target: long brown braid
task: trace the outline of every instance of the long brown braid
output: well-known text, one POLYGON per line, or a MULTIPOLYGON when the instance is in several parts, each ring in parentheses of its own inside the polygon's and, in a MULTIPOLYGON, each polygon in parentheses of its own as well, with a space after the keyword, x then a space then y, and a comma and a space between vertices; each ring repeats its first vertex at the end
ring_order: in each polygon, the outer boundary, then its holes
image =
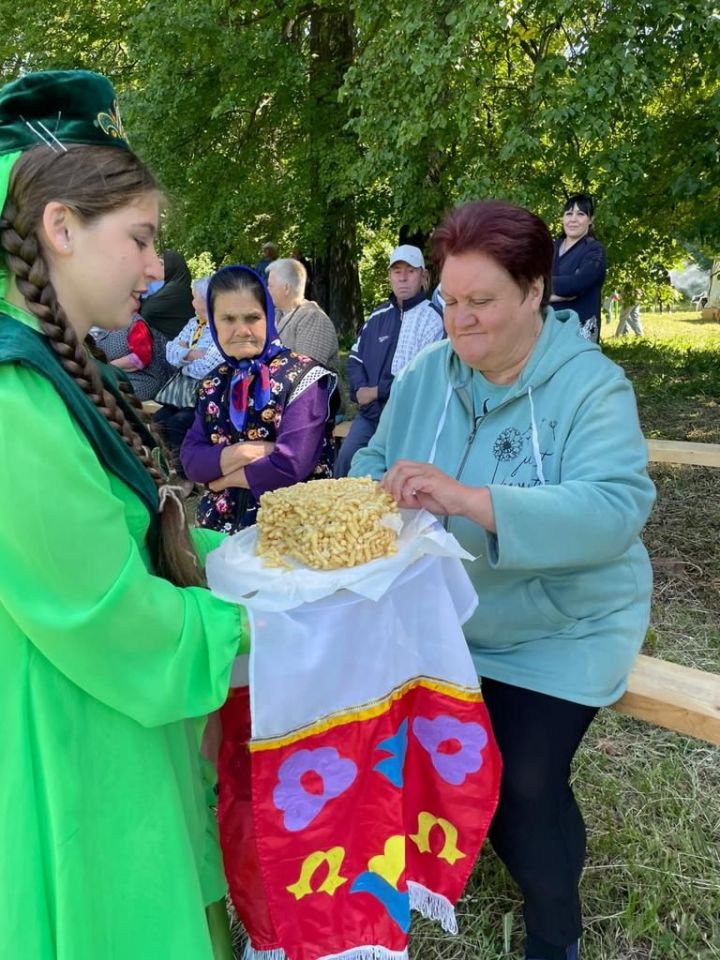
MULTIPOLYGON (((38 236, 38 229, 46 204, 52 200, 61 202, 86 223, 124 206, 158 188, 151 174, 132 153, 114 147, 69 146, 66 153, 57 154, 43 147, 33 148, 18 159, 13 168, 7 198, 0 221, 0 239, 8 267, 30 311, 34 314, 64 368, 135 454, 159 489, 167 482, 141 437, 111 392, 105 389, 97 368, 58 301, 38 236)), ((182 505, 175 497, 166 497, 161 511, 157 573, 179 586, 204 585, 204 579, 190 538, 182 505)))

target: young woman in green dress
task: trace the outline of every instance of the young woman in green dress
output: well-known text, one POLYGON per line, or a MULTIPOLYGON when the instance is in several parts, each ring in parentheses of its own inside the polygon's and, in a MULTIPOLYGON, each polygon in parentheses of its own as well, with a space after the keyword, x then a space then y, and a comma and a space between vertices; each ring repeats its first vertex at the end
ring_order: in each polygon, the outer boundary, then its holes
POLYGON ((160 266, 154 248, 161 199, 154 179, 127 146, 111 84, 93 73, 71 71, 29 74, 0 90, 0 726, 4 735, 0 785, 0 957, 89 960, 209 960, 230 954, 226 930, 214 937, 207 916, 222 918, 225 888, 212 811, 212 777, 204 770, 199 747, 206 716, 225 701, 233 658, 249 646, 249 627, 243 609, 213 597, 203 585, 203 557, 220 539, 208 530, 189 537, 182 509, 151 435, 116 388, 112 375, 92 360, 83 343, 92 324, 115 330, 127 324, 160 266))

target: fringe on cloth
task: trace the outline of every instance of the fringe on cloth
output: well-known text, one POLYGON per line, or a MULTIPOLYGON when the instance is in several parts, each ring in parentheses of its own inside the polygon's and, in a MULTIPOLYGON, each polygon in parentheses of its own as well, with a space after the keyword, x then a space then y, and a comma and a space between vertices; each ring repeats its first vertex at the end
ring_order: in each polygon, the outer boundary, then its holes
POLYGON ((451 934, 458 934, 458 926, 454 908, 450 901, 442 895, 431 891, 424 886, 414 881, 407 880, 410 907, 427 919, 438 922, 444 931, 451 934))
POLYGON ((385 947, 377 945, 364 945, 335 954, 322 956, 319 960, 409 960, 408 950, 398 951, 392 951, 385 947))
MULTIPOLYGON (((378 945, 364 945, 336 954, 329 955, 319 958, 319 960, 409 960, 409 955, 407 949, 402 951, 393 951, 378 945)), ((246 944, 243 960, 287 960, 285 952, 280 948, 269 950, 257 950, 251 946, 249 939, 246 944)))
POLYGON ((270 950, 260 950, 253 947, 249 939, 247 939, 243 956, 243 960, 287 960, 285 952, 282 948, 277 948, 270 950))
MULTIPOLYGON (((458 927, 454 907, 448 899, 442 895, 431 891, 424 886, 414 881, 407 881, 410 908, 421 914, 425 918, 439 923, 444 931, 450 934, 458 934, 458 927)), ((335 954, 323 956, 318 960, 409 960, 408 950, 394 951, 379 945, 363 945, 335 954)), ((280 948, 269 950, 255 949, 247 940, 242 960, 288 960, 285 952, 280 948)))

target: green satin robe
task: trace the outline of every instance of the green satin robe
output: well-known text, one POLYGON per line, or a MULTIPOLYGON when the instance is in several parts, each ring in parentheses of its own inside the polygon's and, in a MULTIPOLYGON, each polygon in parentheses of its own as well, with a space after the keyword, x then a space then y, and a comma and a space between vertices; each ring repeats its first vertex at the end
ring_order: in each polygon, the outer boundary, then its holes
MULTIPOLYGON (((206 715, 224 703, 233 658, 250 645, 245 611, 198 588, 180 589, 152 575, 145 541, 150 516, 145 505, 120 479, 106 471, 55 389, 40 373, 7 363, 0 373, 0 958, 15 960, 213 960, 204 907, 224 895, 225 881, 198 748, 206 715)), ((203 530, 197 540, 202 555, 219 543, 219 536, 203 530)))

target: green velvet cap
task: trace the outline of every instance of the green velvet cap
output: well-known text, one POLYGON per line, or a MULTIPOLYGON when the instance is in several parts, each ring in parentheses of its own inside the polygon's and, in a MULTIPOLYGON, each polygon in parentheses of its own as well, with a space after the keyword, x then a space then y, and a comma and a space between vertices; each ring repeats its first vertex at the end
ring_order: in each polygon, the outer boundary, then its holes
MULTIPOLYGON (((93 72, 81 70, 32 72, 0 88, 0 214, 4 207, 13 166, 20 155, 31 148, 41 146, 58 154, 65 152, 67 144, 111 146, 129 149, 113 86, 107 78, 93 72)), ((0 297, 6 296, 7 274, 4 258, 0 256, 0 297)))
POLYGON ((65 144, 111 145, 129 148, 120 116, 114 88, 107 78, 89 71, 69 70, 30 73, 4 86, 0 91, 0 156, 43 144, 59 153, 65 144))

